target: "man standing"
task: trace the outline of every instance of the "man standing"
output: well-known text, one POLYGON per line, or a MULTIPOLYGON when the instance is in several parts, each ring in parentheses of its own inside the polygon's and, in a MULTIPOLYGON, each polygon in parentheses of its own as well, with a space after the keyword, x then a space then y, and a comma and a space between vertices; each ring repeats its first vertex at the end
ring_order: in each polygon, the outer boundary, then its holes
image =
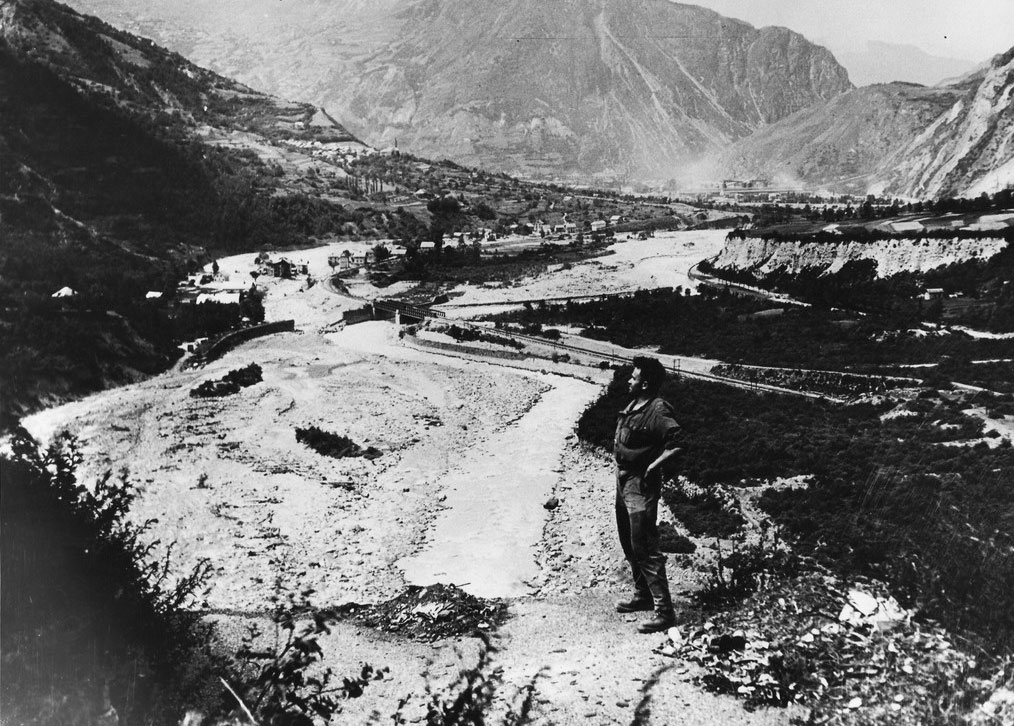
POLYGON ((665 570, 665 557, 660 550, 657 523, 657 512, 661 489, 661 464, 677 452, 676 442, 680 429, 674 419, 672 407, 657 395, 666 376, 665 368, 656 358, 638 356, 633 358, 634 367, 629 383, 631 402, 618 414, 614 445, 617 478, 616 513, 618 532, 625 557, 630 562, 634 585, 634 594, 631 600, 618 603, 615 610, 622 613, 655 610, 654 618, 642 623, 637 630, 643 633, 651 633, 665 630, 675 625, 675 616, 665 570))

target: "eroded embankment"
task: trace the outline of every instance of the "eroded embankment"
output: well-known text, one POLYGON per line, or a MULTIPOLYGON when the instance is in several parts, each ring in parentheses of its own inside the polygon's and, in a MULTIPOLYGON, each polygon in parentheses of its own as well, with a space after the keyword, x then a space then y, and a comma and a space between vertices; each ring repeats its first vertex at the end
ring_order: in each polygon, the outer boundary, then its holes
POLYGON ((878 277, 886 277, 902 272, 924 272, 947 265, 975 259, 985 260, 1000 252, 1008 243, 1003 239, 990 237, 978 239, 887 239, 863 242, 853 241, 831 242, 768 240, 757 237, 748 237, 744 239, 730 238, 712 263, 716 269, 730 269, 764 274, 779 271, 795 273, 808 269, 819 269, 834 273, 850 262, 868 260, 876 261, 878 277))

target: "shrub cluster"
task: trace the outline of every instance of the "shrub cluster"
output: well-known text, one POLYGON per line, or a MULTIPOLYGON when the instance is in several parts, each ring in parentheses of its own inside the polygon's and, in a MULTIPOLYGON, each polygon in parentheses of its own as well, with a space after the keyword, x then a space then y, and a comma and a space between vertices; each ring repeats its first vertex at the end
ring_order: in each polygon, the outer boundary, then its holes
MULTIPOLYGON (((498 321, 519 323, 527 330, 540 330, 537 326, 566 325, 585 328, 583 335, 633 348, 652 346, 667 354, 680 354, 716 358, 731 363, 860 372, 874 366, 935 363, 945 356, 961 359, 1009 359, 1014 357, 1014 339, 972 338, 963 334, 935 335, 909 332, 925 319, 921 300, 891 298, 890 309, 863 316, 817 307, 779 306, 767 300, 759 300, 721 291, 702 290, 702 294, 687 296, 679 288, 672 290, 641 291, 628 297, 561 304, 539 304, 493 317, 498 321), (779 310, 779 315, 766 316, 764 312, 779 310)), ((833 282, 820 275, 814 284, 826 290, 833 282)))
POLYGON ((449 335, 455 340, 461 342, 485 342, 514 348, 518 350, 523 349, 525 345, 518 341, 508 337, 485 332, 469 326, 463 327, 453 324, 441 331, 449 335))
POLYGON ((296 441, 302 443, 322 455, 334 458, 361 457, 372 459, 382 456, 382 451, 372 446, 363 448, 344 435, 334 433, 323 430, 315 426, 311 426, 307 428, 296 428, 296 441))
POLYGON ((168 561, 152 561, 153 545, 140 542, 146 527, 132 525, 124 519, 136 492, 123 473, 119 478, 106 474, 90 491, 78 483, 75 471, 79 461, 74 440, 67 436, 42 453, 23 431, 13 436, 12 455, 2 458, 2 549, 3 690, 0 705, 5 719, 22 723, 96 723, 101 714, 129 723, 174 724, 185 709, 209 702, 222 661, 211 651, 212 632, 192 607, 209 571, 205 563, 183 578, 171 577, 168 561))
POLYGON ((251 364, 243 368, 230 371, 220 379, 204 382, 190 391, 191 397, 222 397, 237 393, 243 388, 253 385, 262 381, 262 368, 256 364, 251 364))
POLYGON ((737 504, 726 497, 722 497, 715 488, 699 488, 688 486, 686 481, 678 480, 674 482, 667 482, 662 491, 662 498, 673 514, 687 529, 693 537, 715 537, 728 538, 741 531, 745 522, 737 504))

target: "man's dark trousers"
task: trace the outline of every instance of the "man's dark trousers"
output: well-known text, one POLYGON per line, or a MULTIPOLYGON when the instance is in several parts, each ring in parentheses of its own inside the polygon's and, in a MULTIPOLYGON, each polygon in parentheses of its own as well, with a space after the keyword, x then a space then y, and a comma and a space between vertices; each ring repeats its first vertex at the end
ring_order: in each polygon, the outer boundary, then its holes
POLYGON ((666 559, 660 550, 657 523, 657 514, 661 488, 661 474, 647 478, 633 473, 620 471, 617 476, 616 515, 618 532, 624 554, 631 566, 635 588, 635 599, 651 599, 657 614, 672 614, 673 608, 667 580, 665 566, 666 559))

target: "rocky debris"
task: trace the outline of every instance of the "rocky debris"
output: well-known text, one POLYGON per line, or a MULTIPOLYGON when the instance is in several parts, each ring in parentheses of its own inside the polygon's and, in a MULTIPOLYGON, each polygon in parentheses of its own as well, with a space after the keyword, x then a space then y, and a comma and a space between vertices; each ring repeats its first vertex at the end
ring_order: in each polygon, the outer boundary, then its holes
POLYGON ((718 376, 795 390, 852 398, 898 388, 913 387, 919 384, 918 379, 860 374, 832 371, 778 368, 762 368, 732 364, 719 364, 712 369, 712 373, 718 376))
POLYGON ((190 391, 190 397, 221 397, 237 393, 243 388, 253 385, 262 381, 262 368, 256 364, 251 364, 243 368, 232 370, 220 379, 204 382, 190 391))
POLYGON ((956 647, 944 630, 932 624, 914 623, 910 614, 882 592, 875 582, 847 589, 831 576, 817 573, 777 584, 749 599, 740 607, 674 631, 656 653, 691 660, 704 669, 697 679, 707 690, 742 697, 747 708, 801 704, 812 708, 811 723, 823 723, 834 715, 835 723, 878 723, 889 717, 893 723, 925 723, 942 709, 986 701, 995 688, 988 679, 980 677, 989 666, 956 647))
POLYGON ((970 723, 980 726, 988 724, 998 724, 1002 726, 1014 726, 1014 691, 1004 687, 996 690, 978 709, 969 719, 970 723))
POLYGON ((507 616, 507 604, 499 600, 487 600, 470 595, 456 586, 437 583, 426 587, 411 585, 395 597, 385 602, 376 604, 348 604, 338 609, 337 616, 351 619, 366 626, 420 640, 434 640, 494 629, 504 622, 507 616))

